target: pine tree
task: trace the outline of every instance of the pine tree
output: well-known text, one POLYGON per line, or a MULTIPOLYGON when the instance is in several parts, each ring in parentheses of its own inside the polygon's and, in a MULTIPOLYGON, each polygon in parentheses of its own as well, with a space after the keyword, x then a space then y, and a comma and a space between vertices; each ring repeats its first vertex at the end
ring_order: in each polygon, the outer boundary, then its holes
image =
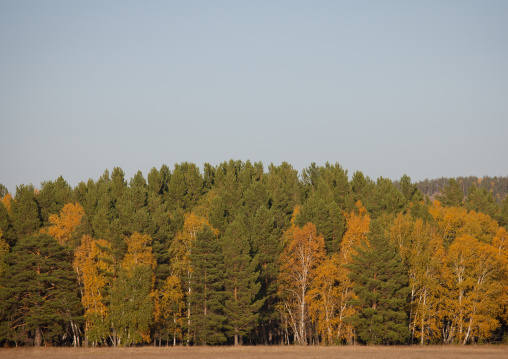
POLYGON ((272 344, 278 326, 279 318, 276 306, 278 300, 277 291, 277 280, 279 273, 279 257, 282 250, 282 246, 279 240, 279 230, 276 226, 272 212, 266 206, 262 206, 257 212, 252 221, 251 230, 251 234, 253 251, 258 258, 260 272, 259 279, 261 286, 257 299, 262 299, 264 304, 260 310, 260 330, 263 337, 263 341, 268 344, 272 344))
POLYGON ((255 300, 261 286, 258 281, 259 273, 256 269, 258 265, 257 257, 251 258, 250 254, 251 250, 247 236, 244 218, 238 217, 228 228, 222 240, 222 246, 224 258, 225 274, 224 278, 225 298, 224 313, 227 319, 228 334, 234 337, 234 344, 238 345, 241 338, 249 333, 254 327, 259 316, 258 311, 263 303, 263 300, 255 300))
POLYGON ((354 289, 359 299, 351 301, 351 304, 358 307, 357 314, 347 319, 355 326, 360 341, 369 344, 390 344, 403 343, 407 340, 409 333, 407 323, 407 316, 404 309, 408 292, 408 278, 404 269, 402 259, 393 246, 389 244, 388 240, 380 236, 372 236, 369 241, 370 248, 365 245, 357 249, 358 253, 353 256, 353 263, 348 266, 351 271, 349 277, 355 284, 354 289))
POLYGON ((56 214, 62 210, 63 206, 72 201, 72 191, 70 186, 61 176, 55 181, 41 182, 41 189, 37 194, 37 201, 39 205, 41 217, 44 225, 48 225, 49 218, 52 214, 56 214))
POLYGON ((17 187, 16 194, 11 206, 11 212, 12 224, 16 238, 19 239, 25 236, 31 235, 36 233, 40 227, 42 223, 38 204, 36 200, 35 189, 32 185, 27 186, 25 185, 21 185, 17 187))
POLYGON ((44 234, 36 236, 29 236, 21 238, 6 259, 9 266, 0 286, 0 315, 2 323, 0 336, 10 341, 32 340, 37 347, 44 343, 62 343, 65 337, 74 338, 74 346, 79 344, 76 324, 82 321, 80 313, 80 304, 78 296, 77 277, 72 268, 70 261, 68 248, 60 245, 50 236, 44 234), (66 332, 67 328, 71 328, 71 333, 66 332))
POLYGON ((485 188, 478 188, 474 183, 468 190, 467 196, 465 200, 465 207, 470 211, 481 212, 490 216, 490 217, 494 217, 498 209, 494 198, 492 193, 485 188))
POLYGON ((191 332, 193 335, 195 344, 208 345, 221 344, 226 341, 226 337, 224 333, 225 325, 225 318, 223 314, 224 298, 224 266, 223 256, 220 244, 215 234, 209 226, 205 226, 202 230, 197 233, 195 242, 193 244, 194 248, 190 258, 194 271, 193 276, 191 296, 191 302, 193 309, 190 320, 191 332))
POLYGON ((464 194, 458 183, 454 178, 450 178, 447 185, 444 186, 442 195, 435 197, 445 206, 461 206, 464 196, 464 194))
POLYGON ((334 200, 333 193, 323 177, 318 177, 316 187, 311 190, 310 196, 302 208, 296 222, 298 225, 302 226, 306 223, 311 222, 315 224, 318 233, 322 234, 325 240, 326 249, 328 254, 336 253, 340 246, 340 240, 344 233, 345 227, 343 217, 340 212, 340 208, 334 200))

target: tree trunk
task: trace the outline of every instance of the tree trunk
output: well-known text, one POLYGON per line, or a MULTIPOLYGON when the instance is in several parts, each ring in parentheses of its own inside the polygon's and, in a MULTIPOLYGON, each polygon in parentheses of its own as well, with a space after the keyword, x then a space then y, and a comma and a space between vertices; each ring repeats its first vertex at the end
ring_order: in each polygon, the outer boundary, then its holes
POLYGON ((40 329, 40 327, 37 327, 35 331, 34 346, 39 347, 41 346, 42 342, 42 333, 40 329))
POLYGON ((239 345, 238 334, 239 333, 235 332, 234 341, 234 345, 237 346, 239 345))

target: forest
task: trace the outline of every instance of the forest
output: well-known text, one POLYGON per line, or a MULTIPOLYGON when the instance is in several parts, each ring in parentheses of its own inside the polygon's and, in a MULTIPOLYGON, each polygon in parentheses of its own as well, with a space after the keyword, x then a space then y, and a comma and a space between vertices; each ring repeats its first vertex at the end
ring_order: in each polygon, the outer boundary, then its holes
POLYGON ((453 178, 413 183, 407 175, 396 181, 380 177, 374 181, 358 170, 350 176, 339 164, 311 165, 299 173, 289 164, 271 165, 231 160, 216 166, 205 164, 202 170, 191 162, 153 168, 145 178, 140 171, 128 180, 120 167, 105 171, 101 177, 72 187, 62 178, 41 183, 40 188, 24 184, 17 186, 14 196, 0 184, 0 346, 89 346, 256 345, 448 344, 499 343, 508 341, 508 213, 507 178, 453 178))

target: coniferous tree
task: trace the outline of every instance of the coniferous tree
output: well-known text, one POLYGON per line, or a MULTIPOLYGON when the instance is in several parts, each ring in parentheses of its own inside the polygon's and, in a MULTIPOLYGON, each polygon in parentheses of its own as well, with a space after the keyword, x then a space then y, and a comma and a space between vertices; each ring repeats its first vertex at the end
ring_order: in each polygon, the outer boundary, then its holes
POLYGON ((316 186, 311 191, 310 196, 302 208, 296 220, 297 225, 302 226, 310 221, 315 224, 318 233, 322 234, 325 240, 325 245, 328 253, 331 254, 337 252, 340 246, 340 240, 344 234, 345 226, 343 217, 340 212, 340 208, 334 200, 333 193, 324 179, 325 178, 318 177, 316 186))
POLYGON ((245 218, 238 217, 228 228, 222 239, 222 245, 225 271, 224 276, 225 301, 224 306, 224 313, 227 320, 228 335, 234 337, 234 344, 238 345, 242 337, 248 334, 254 327, 259 316, 258 311, 263 303, 263 300, 256 300, 261 285, 258 281, 259 273, 257 270, 258 262, 257 257, 252 258, 250 254, 251 250, 246 231, 245 218))
POLYGON ((224 332, 226 319, 223 314, 224 298, 224 262, 221 247, 216 235, 209 226, 205 226, 202 230, 197 233, 196 238, 193 244, 194 248, 190 256, 194 271, 193 276, 191 296, 191 304, 193 309, 191 313, 190 323, 193 336, 194 343, 204 345, 209 344, 213 345, 218 344, 222 344, 227 340, 224 332))
POLYGON ((257 299, 262 299, 264 303, 260 310, 260 329, 264 344, 272 344, 277 330, 279 316, 276 307, 278 299, 277 292, 277 280, 279 273, 279 257, 282 250, 282 245, 279 239, 279 230, 276 226, 272 212, 266 206, 262 206, 257 212, 252 222, 251 233, 253 252, 257 255, 259 264, 260 272, 259 279, 261 286, 257 299))
POLYGON ((369 344, 391 344, 404 343, 407 339, 409 334, 407 322, 407 316, 404 309, 408 292, 408 278, 403 266, 402 259, 395 249, 386 238, 379 236, 372 236, 369 240, 370 248, 365 245, 357 249, 357 254, 353 256, 353 263, 347 266, 351 271, 349 277, 355 284, 354 289, 358 297, 357 301, 352 299, 351 304, 358 307, 358 313, 348 319, 356 328, 357 334, 360 341, 369 344))
POLYGON ((76 324, 82 321, 81 310, 78 296, 77 277, 72 268, 70 261, 68 248, 60 245, 50 236, 44 234, 35 236, 27 236, 20 239, 7 256, 6 261, 9 266, 0 286, 0 316, 2 320, 0 337, 14 342, 33 340, 34 345, 39 346, 44 342, 49 343, 62 343, 65 337, 74 337, 74 345, 80 344, 76 339, 78 335, 76 324), (65 332, 70 327, 71 333, 65 332))
POLYGON ((50 215, 55 214, 61 211, 64 205, 72 201, 72 190, 69 184, 61 176, 55 181, 49 181, 41 183, 41 189, 37 194, 37 201, 39 205, 41 217, 44 225, 48 225, 50 215))
POLYGON ((478 188, 474 183, 468 190, 467 198, 466 196, 465 201, 465 207, 470 211, 481 212, 487 214, 491 217, 494 218, 498 209, 498 207, 492 194, 493 193, 484 188, 478 188))
POLYGON ((11 222, 11 216, 8 210, 4 204, 3 201, 0 201, 0 231, 2 231, 4 240, 8 243, 13 244, 14 244, 14 240, 15 238, 11 222))
POLYGON ((42 224, 38 203, 36 202, 35 189, 32 185, 27 186, 25 185, 17 186, 16 194, 11 206, 11 212, 12 224, 16 238, 17 239, 36 233, 42 224))
POLYGON ((444 186, 442 195, 436 197, 445 206, 461 206, 464 196, 464 194, 458 183, 456 179, 450 178, 447 185, 444 186))

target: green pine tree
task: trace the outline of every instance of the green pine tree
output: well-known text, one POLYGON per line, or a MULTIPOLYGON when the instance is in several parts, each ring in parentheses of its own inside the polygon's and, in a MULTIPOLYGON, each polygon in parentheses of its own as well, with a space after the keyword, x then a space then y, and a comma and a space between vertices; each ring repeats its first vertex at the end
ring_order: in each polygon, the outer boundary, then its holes
POLYGON ((498 210, 498 207, 493 196, 492 192, 484 188, 479 188, 473 183, 468 190, 467 198, 466 196, 465 201, 465 207, 470 211, 481 212, 487 214, 491 217, 494 218, 498 210))
POLYGON ((444 206, 461 206, 464 196, 464 194, 458 183, 454 178, 450 178, 447 185, 444 186, 442 193, 442 195, 436 197, 442 204, 444 206))
POLYGON ((39 207, 36 200, 35 189, 32 184, 28 186, 24 185, 17 186, 16 194, 11 205, 11 218, 15 236, 17 240, 29 235, 33 235, 38 231, 42 224, 39 207))
POLYGON ((345 230, 344 218, 338 205, 335 201, 333 193, 323 176, 316 179, 317 184, 312 189, 309 197, 303 206, 297 219, 296 224, 303 227, 306 223, 311 222, 316 225, 317 232, 324 236, 327 253, 331 254, 337 252, 340 246, 340 242, 345 230))
POLYGON ((282 245, 279 239, 280 235, 280 230, 276 225, 272 211, 263 205, 256 213, 251 224, 251 238, 253 250, 258 259, 259 267, 260 271, 259 280, 261 287, 257 298, 263 300, 263 305, 260 309, 260 327, 259 334, 262 338, 262 341, 267 344, 273 344, 276 335, 278 331, 278 321, 279 315, 276 307, 278 299, 277 292, 278 285, 277 280, 279 273, 279 257, 282 250, 282 245))
POLYGON ((37 347, 44 343, 64 344, 67 337, 74 338, 74 345, 78 345, 79 341, 78 324, 82 321, 80 301, 78 295, 77 276, 72 267, 69 248, 60 245, 51 237, 47 235, 38 235, 22 237, 6 257, 8 268, 0 284, 0 314, 1 320, 0 337, 6 340, 15 342, 32 340, 37 347))
POLYGON ((365 243, 362 247, 357 248, 357 254, 353 256, 353 263, 347 267, 351 270, 349 277, 355 283, 354 290, 359 298, 350 302, 359 309, 357 314, 347 319, 354 325, 360 341, 367 344, 398 344, 406 342, 409 335, 407 316, 404 309, 408 292, 408 278, 403 266, 403 262, 396 250, 387 239, 381 236, 371 236, 369 249, 365 243))
POLYGON ((253 329, 259 317, 259 310, 263 303, 263 300, 256 300, 261 285, 258 281, 259 273, 257 269, 258 264, 257 257, 251 258, 251 248, 248 239, 248 235, 243 217, 238 217, 228 228, 222 239, 222 246, 224 258, 225 274, 224 278, 225 298, 224 312, 227 322, 228 335, 234 337, 234 344, 238 345, 242 337, 250 333, 253 329))
POLYGON ((41 189, 37 194, 37 201, 40 208, 40 212, 44 227, 49 224, 49 216, 53 214, 57 214, 60 212, 64 205, 72 201, 72 190, 69 184, 61 176, 55 181, 41 182, 41 189))
POLYGON ((224 264, 221 245, 216 236, 209 226, 205 226, 205 228, 197 234, 192 253, 190 257, 193 269, 193 279, 191 285, 191 302, 192 308, 190 322, 190 328, 193 338, 188 338, 193 340, 195 344, 208 345, 222 344, 226 341, 225 330, 225 323, 226 319, 223 314, 224 298, 224 264))

